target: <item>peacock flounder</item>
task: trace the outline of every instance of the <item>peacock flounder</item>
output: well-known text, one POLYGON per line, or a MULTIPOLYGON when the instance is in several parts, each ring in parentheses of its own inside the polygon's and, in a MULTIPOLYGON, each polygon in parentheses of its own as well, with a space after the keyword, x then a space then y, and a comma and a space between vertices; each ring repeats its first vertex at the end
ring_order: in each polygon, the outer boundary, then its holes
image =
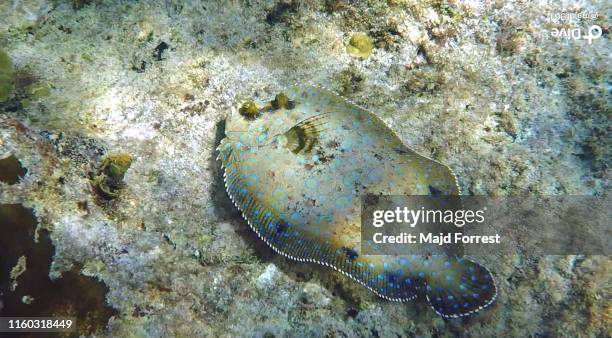
POLYGON ((223 165, 226 188, 230 197, 256 234, 278 253, 295 260, 316 263, 334 268, 362 284, 381 297, 395 301, 407 301, 418 297, 426 298, 436 312, 445 317, 457 317, 471 314, 491 304, 496 298, 496 288, 492 276, 486 268, 470 260, 458 256, 438 255, 430 256, 412 255, 400 256, 360 254, 360 198, 365 195, 427 195, 432 194, 459 195, 455 177, 448 167, 418 154, 410 149, 375 115, 322 88, 298 85, 289 89, 267 102, 247 102, 232 111, 226 122, 226 136, 219 145, 219 157, 223 165))

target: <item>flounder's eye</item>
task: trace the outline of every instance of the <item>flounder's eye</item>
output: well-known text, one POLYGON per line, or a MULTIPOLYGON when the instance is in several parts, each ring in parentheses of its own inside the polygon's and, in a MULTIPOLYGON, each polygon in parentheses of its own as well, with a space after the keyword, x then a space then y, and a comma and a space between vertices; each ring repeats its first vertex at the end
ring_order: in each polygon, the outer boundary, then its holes
POLYGON ((259 113, 259 109, 255 103, 256 102, 250 101, 246 101, 248 102, 243 103, 239 110, 239 113, 243 116, 248 119, 256 119, 259 113))
POLYGON ((277 94, 272 102, 272 104, 273 108, 277 109, 284 108, 289 108, 290 103, 289 99, 287 95, 281 92, 282 93, 277 94))
POLYGON ((277 94, 274 99, 271 103, 272 107, 275 109, 282 109, 280 108, 289 109, 293 109, 295 106, 295 102, 290 100, 288 96, 284 93, 280 92, 282 93, 277 94))

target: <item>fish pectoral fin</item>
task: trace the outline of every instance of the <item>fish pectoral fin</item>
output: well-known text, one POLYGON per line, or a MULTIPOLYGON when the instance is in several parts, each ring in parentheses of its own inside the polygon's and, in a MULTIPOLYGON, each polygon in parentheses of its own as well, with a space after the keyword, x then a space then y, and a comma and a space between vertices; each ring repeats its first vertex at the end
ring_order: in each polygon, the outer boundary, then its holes
POLYGON ((284 135, 286 139, 285 147, 294 154, 303 153, 310 153, 320 141, 322 133, 324 132, 327 126, 328 113, 325 113, 311 117, 300 122, 287 131, 284 135))

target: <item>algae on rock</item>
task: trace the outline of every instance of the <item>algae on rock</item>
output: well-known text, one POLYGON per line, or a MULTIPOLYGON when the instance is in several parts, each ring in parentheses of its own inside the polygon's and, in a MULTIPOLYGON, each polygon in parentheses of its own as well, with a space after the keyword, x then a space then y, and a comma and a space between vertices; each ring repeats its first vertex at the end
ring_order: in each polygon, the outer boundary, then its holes
POLYGON ((363 59, 367 59, 371 55, 373 48, 373 42, 371 37, 366 34, 362 33, 355 33, 351 38, 346 48, 348 54, 354 57, 358 57, 363 59))
POLYGON ((14 84, 14 73, 12 63, 10 58, 4 50, 0 49, 0 102, 3 102, 7 100, 13 90, 14 84))
POLYGON ((99 194, 104 198, 109 200, 118 197, 120 190, 124 185, 123 179, 126 172, 129 168, 133 158, 128 154, 121 153, 123 154, 112 154, 105 157, 98 171, 98 175, 92 179, 92 185, 99 194))

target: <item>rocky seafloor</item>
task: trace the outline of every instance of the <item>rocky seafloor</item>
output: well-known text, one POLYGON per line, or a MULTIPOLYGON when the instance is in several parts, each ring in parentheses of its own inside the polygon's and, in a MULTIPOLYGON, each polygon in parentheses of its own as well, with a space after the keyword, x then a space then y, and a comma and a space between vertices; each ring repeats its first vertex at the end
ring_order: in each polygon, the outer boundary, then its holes
POLYGON ((1 251, 3 285, 0 312, 15 306, 23 313, 77 315, 81 334, 121 336, 483 336, 612 336, 612 311, 609 256, 541 256, 492 254, 482 259, 496 277, 500 297, 494 306, 472 317, 445 321, 422 302, 396 303, 383 300, 339 274, 316 266, 292 262, 275 254, 248 228, 225 194, 215 147, 223 133, 223 119, 233 106, 250 97, 268 97, 294 83, 312 83, 330 88, 380 116, 409 146, 450 166, 457 174, 462 192, 477 195, 601 195, 609 193, 611 86, 610 7, 609 1, 427 1, 405 0, 373 1, 193 1, 0 0, 0 179, 1 251), (602 37, 591 41, 551 35, 554 28, 587 29, 594 24, 602 28, 602 37), (374 48, 357 55, 347 46, 358 32, 370 38, 374 48), (49 298, 42 287, 61 296, 49 298), (559 16, 574 13, 572 21, 559 16), (63 296, 82 292, 82 297, 63 296))

